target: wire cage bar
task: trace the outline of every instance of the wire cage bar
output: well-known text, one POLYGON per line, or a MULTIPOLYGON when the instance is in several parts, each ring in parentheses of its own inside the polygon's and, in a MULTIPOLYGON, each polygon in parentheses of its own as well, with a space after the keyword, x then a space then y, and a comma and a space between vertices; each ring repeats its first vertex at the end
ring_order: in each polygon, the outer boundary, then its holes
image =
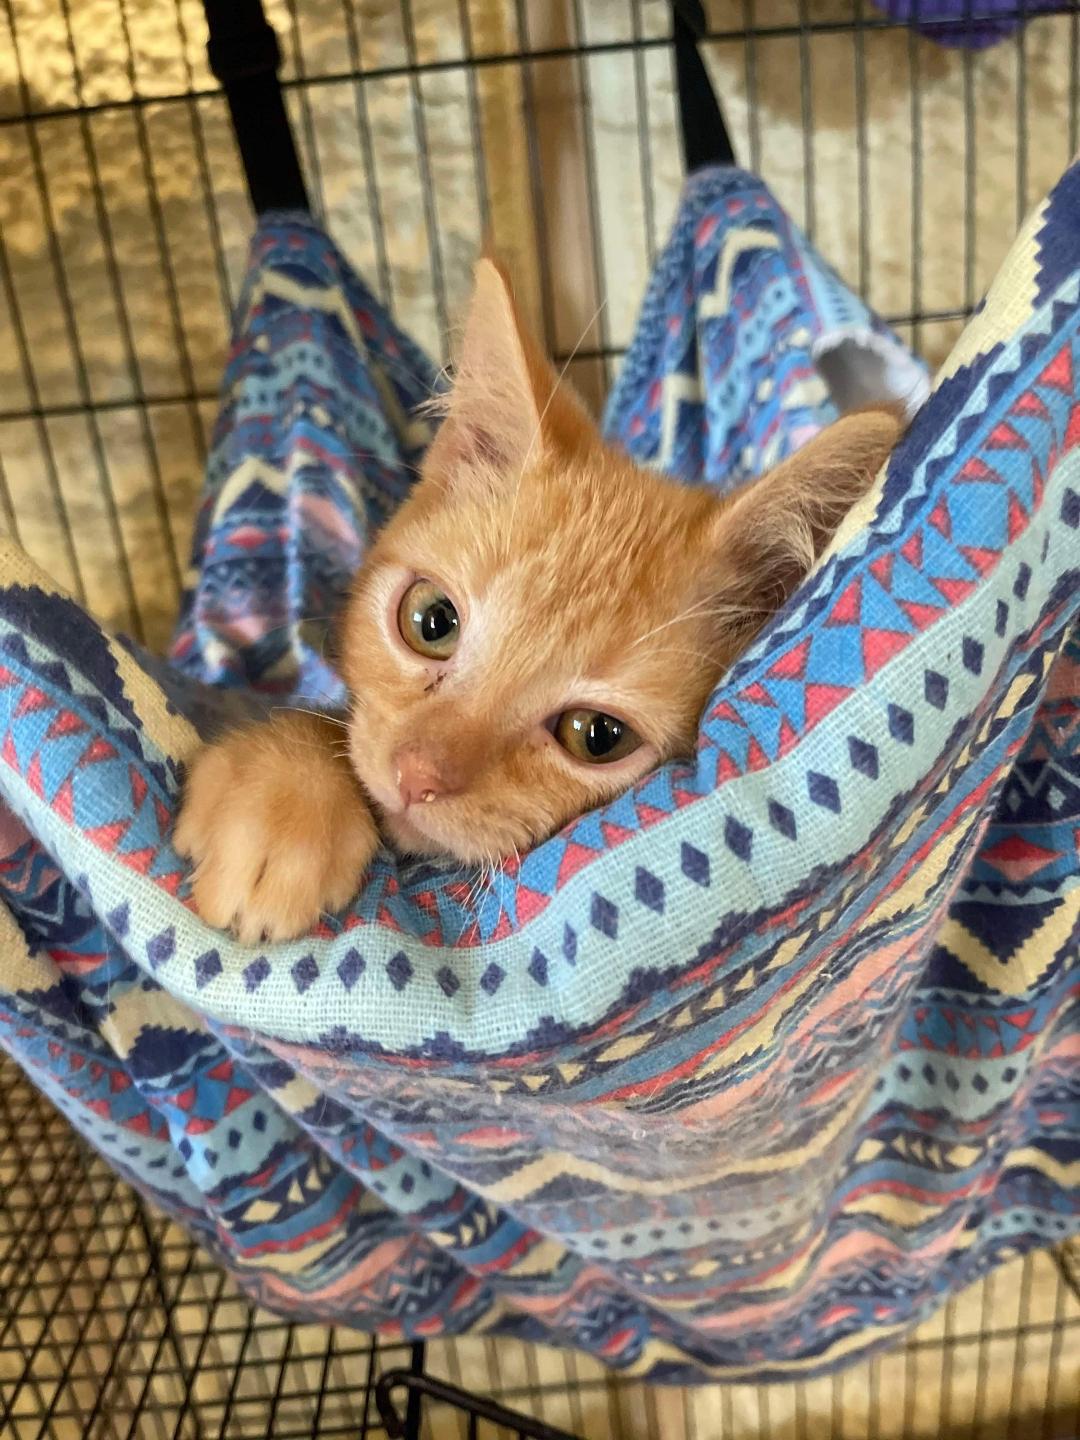
MULTIPOLYGON (((231 311, 242 274, 251 214, 226 102, 206 60, 203 9, 193 0, 10 0, 0 35, 0 455, 0 517, 32 554, 109 622, 160 649, 172 624, 231 311)), ((513 267, 525 306, 588 400, 598 405, 627 342, 646 274, 677 200, 682 170, 668 0, 557 0, 400 0, 277 0, 266 7, 283 52, 282 84, 313 206, 410 331, 445 358, 481 234, 488 230, 513 267)), ((989 50, 945 49, 864 0, 718 0, 706 8, 703 56, 720 92, 735 154, 763 174, 825 253, 931 362, 943 358, 1007 247, 1019 219, 1080 144, 1080 15, 1073 0, 1031 0, 1015 7, 1016 33, 989 50)), ((963 0, 974 23, 991 0, 963 0)))
MULTIPOLYGON (((701 61, 721 96, 731 152, 763 175, 826 255, 932 364, 945 357, 1027 210, 1080 147, 1080 9, 1075 0, 966 0, 954 8, 953 33, 992 20, 1014 29, 988 50, 940 45, 873 0, 711 0, 624 0, 271 0, 264 7, 281 51, 280 91, 301 162, 278 195, 309 202, 398 317, 431 351, 446 358, 481 235, 489 234, 513 267, 526 310, 587 400, 598 407, 628 342, 639 296, 676 204, 685 163, 699 164, 707 107, 691 116, 683 155, 677 75, 701 61)), ((955 1300, 900 1348, 828 1381, 654 1392, 582 1360, 479 1339, 414 1347, 285 1321, 255 1307, 174 1224, 155 1214, 77 1138, 9 1061, 0 1061, 0 1437, 226 1437, 529 1436, 537 1440, 654 1435, 864 1440, 921 1435, 1065 1440, 1080 1435, 1080 1264, 1075 1247, 1018 1261, 955 1300)), ((238 295, 251 219, 248 182, 230 117, 238 86, 264 86, 274 58, 219 46, 209 59, 200 0, 5 0, 0 30, 0 524, 97 615, 155 649, 165 647, 176 611, 231 313, 238 295)), ((236 21, 251 5, 208 4, 236 21)))

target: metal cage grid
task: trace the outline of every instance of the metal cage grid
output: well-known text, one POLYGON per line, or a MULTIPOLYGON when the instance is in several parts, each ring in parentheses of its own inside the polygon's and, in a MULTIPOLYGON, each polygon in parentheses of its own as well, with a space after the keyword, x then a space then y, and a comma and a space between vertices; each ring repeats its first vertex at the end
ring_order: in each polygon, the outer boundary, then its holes
POLYGON ((0 1065, 0 1434, 6 1437, 83 1437, 87 1440, 200 1440, 273 1436, 275 1440, 307 1440, 311 1437, 417 1437, 431 1432, 432 1405, 464 1418, 470 1437, 480 1419, 506 1420, 519 1440, 568 1440, 564 1434, 424 1373, 424 1346, 382 1343, 355 1331, 298 1325, 248 1303, 236 1285, 176 1224, 150 1210, 5 1058, 0 1065))
MULTIPOLYGON (((207 67, 199 0, 4 0, 0 68, 0 522, 106 621, 159 649, 167 642, 186 563, 188 538, 231 311, 237 296, 251 219, 222 94, 207 67)), ((681 171, 671 64, 671 9, 664 0, 267 0, 284 53, 282 82, 313 206, 413 334, 445 356, 479 238, 487 230, 512 261, 525 305, 585 396, 598 405, 628 340, 638 297, 676 201, 681 171)), ((986 53, 940 49, 865 0, 712 0, 702 52, 721 92, 737 155, 768 178, 787 207, 863 294, 931 361, 943 359, 1027 210, 1080 145, 1080 11, 1075 0, 1016 0, 1016 35, 986 53)), ((979 18, 984 0, 963 0, 965 17, 979 18)))
MULTIPOLYGON (((572 1436, 888 1440, 901 1436, 1075 1440, 1080 1433, 1080 1310, 1075 1249, 1020 1260, 950 1304, 898 1350, 827 1382, 653 1392, 580 1359, 479 1341, 396 1348, 347 1331, 295 1326, 252 1306, 180 1229, 149 1211, 7 1062, 0 1062, 0 1437, 183 1437, 572 1436), (460 1386, 541 1418, 517 1419, 470 1402, 460 1386)), ((0 52, 0 523, 95 611, 154 647, 164 644, 175 611, 229 316, 237 294, 250 215, 221 92, 206 67, 199 0, 4 0, 0 52)), ((526 272, 535 319, 583 392, 597 403, 626 345, 640 279, 659 247, 680 179, 667 0, 279 0, 266 6, 286 53, 282 82, 313 205, 342 239, 352 225, 356 259, 421 340, 443 354, 481 231, 500 237, 526 272), (561 302, 567 259, 546 212, 555 124, 568 132, 580 166, 568 193, 581 211, 574 305, 561 302), (633 199, 631 228, 617 236, 603 198, 610 179, 611 84, 632 117, 616 138, 633 199), (439 123, 451 101, 468 141, 461 164, 444 149, 439 123), (510 117, 521 144, 504 154, 495 143, 510 117), (343 159, 356 184, 342 192, 343 159)), ((918 350, 941 359, 968 316, 1020 216, 1080 143, 1080 10, 1075 0, 1017 0, 1015 35, 988 55, 942 53, 865 0, 719 0, 708 6, 704 57, 722 93, 737 154, 770 179, 813 238, 837 244, 834 210, 851 209, 836 262, 918 350), (880 171, 892 161, 874 110, 883 61, 903 69, 905 163, 896 223, 907 239, 892 275, 880 260, 880 171), (942 77, 959 136, 947 177, 960 244, 947 285, 931 270, 942 180, 928 159, 941 112, 931 80, 942 77), (844 52, 847 154, 826 150, 821 56, 844 52), (772 104, 782 84, 795 120, 781 138, 796 159, 785 179, 772 104), (1008 182, 985 200, 984 164, 1004 146, 1008 182), (1044 112, 1047 54, 1063 76, 1044 112)), ((980 15, 980 0, 964 0, 964 22, 980 15)))

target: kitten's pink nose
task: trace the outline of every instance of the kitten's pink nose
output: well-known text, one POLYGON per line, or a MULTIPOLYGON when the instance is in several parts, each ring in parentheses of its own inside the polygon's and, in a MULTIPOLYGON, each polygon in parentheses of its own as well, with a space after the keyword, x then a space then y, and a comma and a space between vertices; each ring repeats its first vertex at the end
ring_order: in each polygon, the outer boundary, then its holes
POLYGON ((406 807, 418 803, 428 803, 440 798, 457 792, 457 787, 447 765, 414 743, 401 748, 394 758, 397 786, 402 803, 406 807))

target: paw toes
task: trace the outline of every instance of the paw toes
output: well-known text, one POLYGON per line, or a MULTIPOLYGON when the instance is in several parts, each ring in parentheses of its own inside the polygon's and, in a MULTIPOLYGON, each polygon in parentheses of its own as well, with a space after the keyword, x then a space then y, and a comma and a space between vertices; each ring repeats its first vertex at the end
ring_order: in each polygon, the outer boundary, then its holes
POLYGON ((197 914, 211 928, 228 932, 233 930, 236 908, 232 901, 200 899, 196 897, 197 914))
POLYGON ((198 915, 211 927, 231 930, 245 946, 294 939, 310 931, 323 915, 341 912, 356 893, 378 842, 374 822, 351 785, 342 788, 340 805, 334 804, 334 795, 320 790, 318 808, 312 809, 310 786, 299 792, 294 761, 278 783, 269 784, 263 756, 253 772, 250 750, 225 742, 201 752, 190 767, 182 807, 171 838, 175 849, 195 862, 191 890, 198 915))
POLYGON ((174 827, 172 838, 172 846, 181 857, 196 859, 202 847, 198 829, 190 814, 189 810, 185 807, 174 827))
POLYGON ((342 911, 357 894, 363 874, 363 866, 342 874, 337 874, 328 881, 322 899, 321 913, 335 915, 342 911))

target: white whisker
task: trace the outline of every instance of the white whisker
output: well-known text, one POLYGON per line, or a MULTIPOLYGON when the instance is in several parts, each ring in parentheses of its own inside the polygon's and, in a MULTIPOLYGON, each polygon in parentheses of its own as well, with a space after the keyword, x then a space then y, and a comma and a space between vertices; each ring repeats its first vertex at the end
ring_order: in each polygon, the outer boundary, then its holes
POLYGON ((716 655, 705 650, 690 647, 672 646, 664 646, 650 651, 650 658, 655 658, 662 655, 674 654, 692 657, 706 663, 716 664, 719 659, 716 655))
POLYGON ((766 610, 759 610, 737 603, 725 603, 717 600, 715 596, 710 595, 702 598, 678 614, 641 635, 633 643, 631 648, 638 646, 662 631, 685 620, 727 617, 739 620, 758 614, 764 616, 773 612, 766 610))
POLYGON ((290 704, 288 705, 272 707, 272 713, 297 713, 304 714, 331 724, 344 730, 348 730, 348 722, 326 712, 321 712, 290 704))

